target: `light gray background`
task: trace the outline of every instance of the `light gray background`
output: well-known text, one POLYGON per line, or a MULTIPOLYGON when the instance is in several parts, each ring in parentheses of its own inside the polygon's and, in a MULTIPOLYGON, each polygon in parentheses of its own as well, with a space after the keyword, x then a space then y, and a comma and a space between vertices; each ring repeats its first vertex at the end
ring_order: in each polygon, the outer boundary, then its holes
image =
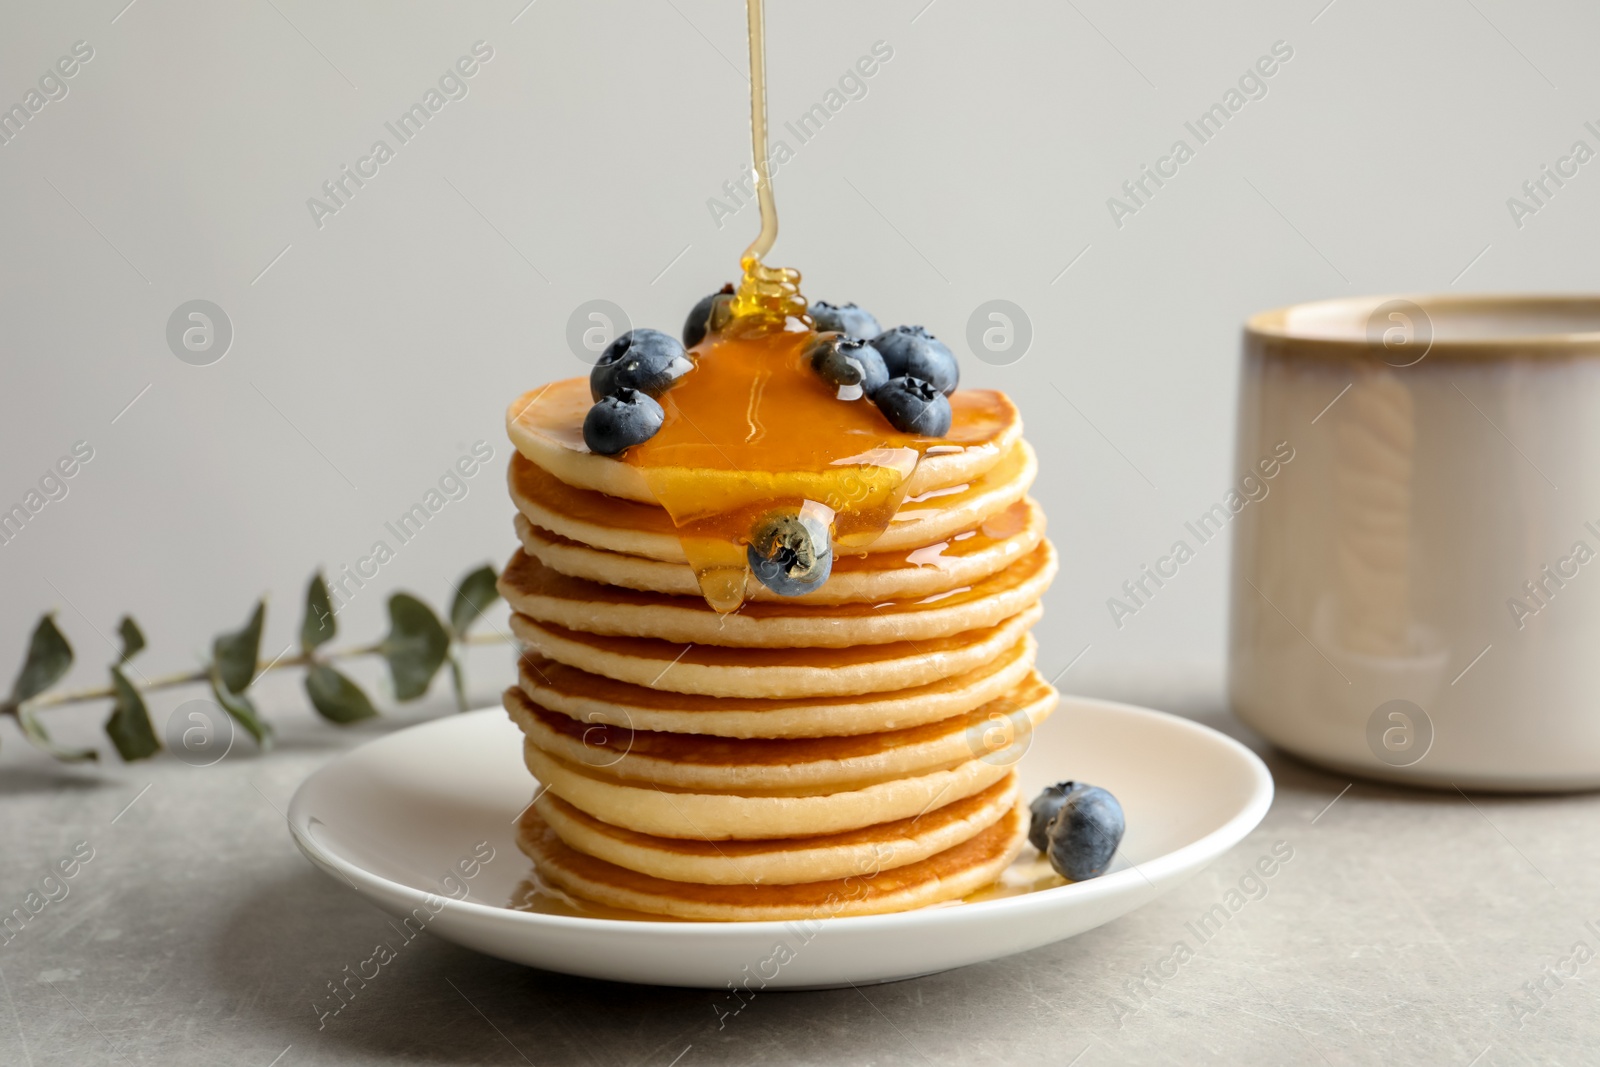
MULTIPOLYGON (((264 591, 274 597, 267 649, 289 642, 307 574, 353 561, 477 439, 506 456, 501 412, 520 390, 584 370, 564 345, 566 318, 583 300, 610 298, 640 323, 675 329, 692 301, 730 276, 757 223, 751 206, 719 230, 705 204, 748 160, 743 8, 736 0, 439 4, 108 1, 0 5, 0 104, 11 105, 78 39, 96 55, 0 155, 0 319, 6 331, 0 413, 0 504, 10 506, 78 439, 90 441, 96 457, 0 556, 0 662, 20 654, 37 614, 52 607, 81 655, 75 682, 98 683, 117 615, 131 610, 152 638, 143 673, 185 668, 264 591), (305 201, 351 162, 480 38, 495 58, 321 230, 305 201), (225 308, 236 332, 230 353, 208 368, 180 363, 163 336, 172 309, 199 297, 225 308)), ((1075 690, 1215 704, 1222 684, 1227 546, 1212 544, 1120 632, 1104 603, 1236 480, 1232 430, 1238 326, 1250 312, 1299 300, 1375 291, 1593 289, 1600 162, 1590 164, 1519 231, 1505 201, 1600 119, 1593 51, 1600 11, 1574 3, 1355 0, 1187 5, 899 0, 872 4, 771 2, 769 65, 775 138, 880 39, 895 55, 777 178, 784 230, 773 260, 803 269, 810 296, 862 302, 887 323, 922 322, 962 350, 969 312, 992 297, 1017 302, 1033 321, 1033 350, 1008 368, 963 358, 966 384, 1004 388, 1019 400, 1043 464, 1037 489, 1064 562, 1040 630, 1043 663, 1075 690), (1295 57, 1149 204, 1117 229, 1105 204, 1280 39, 1295 57)), ((339 618, 347 640, 377 636, 387 590, 404 586, 439 604, 462 570, 511 551, 510 508, 495 472, 479 475, 339 618)), ((27 787, 53 788, 62 778, 0 725, 0 765, 27 787)), ((66 740, 96 741, 99 712, 53 716, 66 740)), ((489 695, 509 673, 504 654, 478 656, 477 689, 489 695)), ((114 767, 78 777, 132 794, 148 778, 114 767)), ((292 683, 268 687, 267 714, 293 719, 298 698, 292 683)), ((37 842, 18 853, 46 864, 55 846, 37 842)), ((157 725, 186 694, 151 702, 157 725)))
MULTIPOLYGON (((7 5, 0 22, 0 100, 10 103, 78 39, 97 55, 0 155, 6 383, 0 414, 0 502, 11 504, 75 440, 88 439, 97 458, 1 555, 0 649, 20 648, 36 612, 55 606, 82 646, 132 610, 155 639, 148 664, 180 666, 264 590, 293 606, 311 569, 354 561, 477 438, 506 455, 501 412, 521 389, 582 370, 563 343, 567 316, 583 300, 608 297, 640 323, 675 329, 690 303, 731 275, 756 223, 753 205, 718 230, 705 204, 748 160, 742 5, 731 0, 580 4, 564 0, 488 5, 137 2, 112 23, 122 4, 7 5), (481 38, 496 56, 341 212, 317 229, 305 204, 454 62, 481 38), (221 304, 236 327, 232 351, 210 368, 180 363, 163 340, 168 314, 194 297, 221 304)), ((1046 667, 1089 651, 1074 670, 1080 687, 1221 678, 1227 547, 1214 544, 1119 632, 1104 603, 1235 481, 1231 428, 1239 322, 1252 311, 1308 298, 1386 290, 1586 288, 1600 275, 1588 241, 1600 205, 1589 169, 1518 232, 1504 202, 1600 117, 1588 50, 1600 13, 1574 4, 1369 3, 1299 4, 798 4, 778 1, 769 14, 774 137, 880 39, 895 55, 777 178, 783 230, 774 259, 803 269, 810 295, 863 302, 887 322, 920 321, 961 347, 970 310, 995 296, 1018 302, 1034 322, 1033 350, 1009 368, 964 359, 966 383, 1004 388, 1019 399, 1044 466, 1038 488, 1065 562, 1041 629, 1046 667), (1104 203, 1280 39, 1295 57, 1148 205, 1117 230, 1104 203)), ((478 477, 381 576, 436 599, 468 564, 510 551, 509 509, 493 476, 478 477)), ((340 620, 363 637, 381 627, 381 595, 359 598, 340 620)), ((282 610, 267 643, 288 641, 292 611, 282 610)))

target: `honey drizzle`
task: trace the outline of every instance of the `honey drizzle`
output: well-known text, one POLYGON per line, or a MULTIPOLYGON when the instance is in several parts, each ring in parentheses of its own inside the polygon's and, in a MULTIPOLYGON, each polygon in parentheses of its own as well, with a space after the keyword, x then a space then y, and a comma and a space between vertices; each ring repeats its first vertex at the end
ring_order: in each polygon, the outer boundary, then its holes
POLYGON ((799 291, 800 273, 792 269, 766 266, 762 261, 777 241, 779 226, 770 174, 766 97, 764 22, 764 0, 746 0, 750 59, 752 153, 755 187, 761 221, 760 230, 741 257, 742 279, 733 303, 733 312, 736 318, 754 318, 769 324, 782 324, 789 318, 806 319, 807 303, 799 291))
POLYGON ((780 232, 769 166, 763 0, 746 0, 750 57, 752 158, 762 226, 741 257, 742 278, 731 303, 731 317, 689 352, 696 368, 659 398, 666 414, 661 430, 650 440, 629 448, 622 458, 642 471, 654 497, 669 515, 706 601, 719 612, 736 611, 743 603, 749 572, 746 549, 755 531, 775 510, 808 508, 832 516, 832 546, 836 552, 861 552, 891 524, 922 454, 930 450, 960 450, 964 445, 896 432, 867 397, 843 398, 811 369, 805 354, 816 338, 797 270, 764 264, 780 232))
POLYGON ((747 9, 751 94, 751 125, 755 184, 761 222, 760 231, 741 257, 742 261, 759 261, 774 247, 778 234, 778 221, 769 170, 766 100, 764 25, 764 0, 747 0, 747 9))

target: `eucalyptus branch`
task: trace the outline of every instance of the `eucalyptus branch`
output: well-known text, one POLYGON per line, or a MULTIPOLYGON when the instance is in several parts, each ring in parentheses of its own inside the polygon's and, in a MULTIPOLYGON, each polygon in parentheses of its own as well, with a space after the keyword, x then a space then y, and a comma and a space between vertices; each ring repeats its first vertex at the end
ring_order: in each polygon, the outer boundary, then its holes
POLYGON ((307 587, 298 653, 263 663, 259 654, 267 604, 259 600, 243 629, 214 638, 210 662, 197 669, 131 682, 122 667, 146 646, 145 636, 131 617, 125 616, 117 626, 123 650, 109 669, 110 685, 67 691, 49 691, 68 671, 75 656, 49 613, 36 625, 24 663, 8 698, 0 702, 0 715, 11 715, 31 742, 62 760, 97 760, 96 750, 62 748, 51 741, 37 713, 64 705, 110 700, 114 704, 104 729, 124 760, 146 759, 161 749, 143 698, 145 693, 207 683, 220 707, 264 747, 271 743, 272 727, 258 715, 247 691, 261 674, 289 668, 303 668, 305 690, 314 710, 333 723, 344 725, 379 714, 375 706, 357 684, 333 666, 335 662, 377 654, 386 661, 396 699, 407 702, 424 696, 441 667, 448 661, 458 708, 466 709, 466 689, 461 650, 468 646, 506 643, 502 634, 475 635, 468 631, 498 596, 494 571, 486 565, 469 572, 456 584, 447 623, 421 600, 403 591, 388 598, 389 633, 377 642, 340 649, 322 650, 337 632, 329 589, 319 572, 307 587))
MULTIPOLYGON (((382 650, 381 641, 370 644, 325 652, 314 657, 305 653, 284 657, 258 666, 257 678, 271 671, 308 666, 315 662, 336 661, 380 654, 382 650)), ((51 692, 30 701, 28 707, 41 711, 60 706, 92 702, 116 697, 117 687, 106 685, 75 690, 51 692)), ((210 667, 169 674, 132 684, 141 693, 161 691, 207 682, 210 678, 210 667)), ((508 645, 512 639, 500 632, 487 634, 469 634, 461 637, 458 642, 464 646, 508 645)), ((0 712, 10 713, 15 709, 9 704, 0 707, 0 712)))

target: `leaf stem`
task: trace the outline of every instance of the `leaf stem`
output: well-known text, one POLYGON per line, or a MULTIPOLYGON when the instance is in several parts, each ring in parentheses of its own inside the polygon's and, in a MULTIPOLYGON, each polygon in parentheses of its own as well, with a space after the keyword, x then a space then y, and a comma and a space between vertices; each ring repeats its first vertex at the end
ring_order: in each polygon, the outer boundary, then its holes
MULTIPOLYGON (((310 655, 303 652, 267 663, 258 663, 257 675, 273 670, 307 666, 314 662, 347 659, 378 654, 383 650, 382 641, 369 644, 310 655)), ((58 706, 90 702, 115 697, 115 691, 110 685, 43 694, 27 702, 27 707, 34 710, 42 710, 58 706)), ((165 690, 210 681, 209 667, 165 675, 139 683, 130 678, 130 683, 140 693, 165 690)), ((455 639, 463 645, 507 644, 507 638, 498 632, 479 634, 470 634, 455 639)))

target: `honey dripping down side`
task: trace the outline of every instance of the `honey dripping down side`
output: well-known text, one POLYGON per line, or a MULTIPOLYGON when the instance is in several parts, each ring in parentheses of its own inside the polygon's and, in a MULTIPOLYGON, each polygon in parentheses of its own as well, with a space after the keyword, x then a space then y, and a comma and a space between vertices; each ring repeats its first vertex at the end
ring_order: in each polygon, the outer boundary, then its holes
MULTIPOLYGON (((808 352, 817 337, 803 315, 756 314, 736 316, 689 351, 696 368, 661 396, 664 424, 650 440, 629 449, 623 459, 641 470, 654 496, 671 518, 706 601, 721 613, 735 610, 743 603, 749 574, 747 548, 763 525, 784 514, 808 514, 830 529, 832 551, 861 551, 885 529, 898 509, 921 453, 936 441, 895 432, 867 398, 845 399, 809 367, 808 352)), ((784 300, 802 300, 796 287, 784 300)))

